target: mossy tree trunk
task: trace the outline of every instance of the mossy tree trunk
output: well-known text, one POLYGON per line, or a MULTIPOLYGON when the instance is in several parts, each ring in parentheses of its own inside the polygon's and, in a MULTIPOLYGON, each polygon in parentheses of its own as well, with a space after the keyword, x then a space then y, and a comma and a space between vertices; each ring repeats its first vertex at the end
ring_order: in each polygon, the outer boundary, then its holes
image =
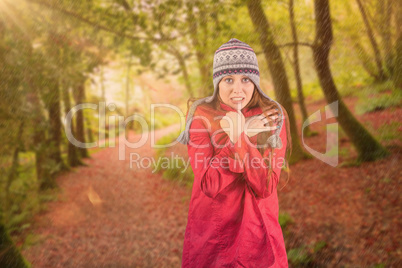
MULTIPOLYGON (((76 139, 81 142, 85 143, 85 135, 84 122, 84 118, 83 109, 81 109, 76 112, 76 133, 77 135, 76 139)), ((85 79, 81 78, 77 85, 75 86, 74 93, 74 97, 76 105, 78 105, 84 103, 85 97, 85 79)), ((78 148, 79 153, 81 157, 86 158, 90 157, 87 148, 78 148)))
POLYGON ((384 70, 382 56, 381 57, 381 52, 378 45, 376 40, 371 26, 368 20, 366 12, 362 3, 361 0, 356 0, 365 25, 368 37, 373 50, 375 62, 377 66, 378 72, 378 77, 380 81, 383 81, 387 79, 387 77, 384 70))
POLYGON ((402 90, 402 2, 400 1, 396 1, 395 6, 396 4, 396 13, 395 11, 397 30, 397 39, 395 45, 395 65, 393 76, 393 82, 397 90, 402 90))
MULTIPOLYGON (((68 163, 70 167, 73 167, 78 166, 83 164, 80 160, 78 151, 76 146, 75 146, 70 142, 68 141, 67 149, 68 151, 68 163)), ((70 87, 68 83, 63 83, 62 87, 64 108, 64 109, 65 114, 66 116, 71 109, 70 92, 70 87)), ((75 138, 75 133, 74 122, 75 121, 71 120, 71 132, 75 138)))
POLYGON ((58 166, 58 170, 65 170, 66 166, 61 156, 61 141, 62 135, 61 131, 62 126, 61 119, 60 94, 60 90, 58 80, 53 80, 50 85, 50 90, 48 102, 48 107, 50 126, 50 157, 54 164, 58 166))
MULTIPOLYGON (((186 3, 187 11, 187 21, 189 29, 190 37, 193 46, 196 52, 196 56, 199 69, 201 77, 201 84, 202 82, 201 91, 201 96, 212 95, 213 90, 212 82, 212 78, 210 65, 207 61, 206 53, 207 49, 207 38, 200 39, 198 31, 198 27, 196 19, 194 15, 194 11, 193 10, 195 6, 191 0, 186 3)), ((199 23, 201 27, 205 27, 207 22, 205 20, 208 18, 201 18, 205 22, 199 23)), ((197 8, 199 7, 197 4, 197 8)))
MULTIPOLYGON (((308 115, 307 110, 305 105, 305 101, 303 92, 302 81, 300 71, 299 57, 298 42, 298 38, 297 31, 294 14, 294 0, 289 0, 289 9, 290 23, 292 35, 294 45, 293 50, 293 67, 295 75, 296 82, 298 95, 298 100, 302 117, 302 122, 304 122, 308 119, 308 115)), ((312 133, 309 126, 307 126, 302 130, 306 133, 303 134, 309 137, 312 133)))
MULTIPOLYGON (((27 68, 26 68, 24 76, 25 81, 27 84, 29 89, 26 98, 26 102, 31 104, 30 107, 31 107, 30 111, 32 119, 33 131, 32 135, 33 145, 33 150, 35 153, 35 161, 36 175, 40 190, 45 190, 49 188, 57 188, 57 185, 54 178, 54 174, 50 173, 51 167, 49 163, 49 153, 47 137, 47 130, 48 124, 45 118, 45 113, 44 108, 41 102, 40 92, 38 82, 33 73, 27 68)), ((38 60, 31 47, 29 49, 29 62, 25 63, 29 66, 39 66, 41 69, 41 65, 36 63, 38 60)))
POLYGON ((342 100, 333 79, 329 63, 329 56, 331 45, 333 40, 332 25, 330 14, 330 9, 328 0, 315 0, 314 2, 316 25, 316 35, 313 47, 313 53, 314 63, 322 89, 323 89, 326 100, 330 104, 338 100, 338 121, 356 148, 358 152, 358 161, 370 161, 387 156, 389 153, 358 121, 348 109, 342 100))
POLYGON ((389 74, 392 75, 394 70, 394 57, 392 41, 392 30, 391 19, 394 13, 394 0, 385 0, 377 2, 377 15, 379 19, 379 23, 378 24, 380 29, 379 34, 381 35, 382 45, 384 53, 385 66, 389 74))
POLYGON ((38 94, 38 91, 34 88, 32 88, 30 94, 28 94, 27 99, 29 103, 32 103, 32 109, 33 119, 35 127, 32 135, 34 147, 35 155, 35 161, 36 173, 37 179, 39 183, 39 189, 44 190, 57 187, 54 176, 50 171, 49 159, 49 155, 46 138, 46 132, 44 122, 44 118, 42 108, 38 94))

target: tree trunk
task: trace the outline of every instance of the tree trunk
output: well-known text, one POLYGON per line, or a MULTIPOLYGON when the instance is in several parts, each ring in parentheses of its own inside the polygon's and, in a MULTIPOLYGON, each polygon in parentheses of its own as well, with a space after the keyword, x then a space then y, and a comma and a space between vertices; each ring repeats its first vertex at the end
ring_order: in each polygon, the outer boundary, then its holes
MULTIPOLYGON (((294 45, 293 50, 293 60, 294 58, 293 67, 294 71, 296 80, 298 96, 298 100, 300 108, 302 115, 302 122, 304 122, 308 119, 308 115, 304 100, 304 99, 300 69, 298 51, 298 39, 295 21, 294 14, 294 0, 289 0, 289 7, 290 23, 293 41, 294 45)), ((311 136, 312 133, 309 126, 308 126, 304 128, 304 135, 307 136, 311 136)))
MULTIPOLYGON (((132 66, 131 59, 131 55, 128 57, 130 57, 127 63, 126 83, 125 100, 125 116, 126 118, 129 117, 129 101, 131 97, 130 94, 130 78, 131 64, 132 66)), ((126 125, 126 131, 132 129, 133 131, 134 127, 134 123, 135 122, 131 121, 126 125)))
POLYGON ((247 5, 250 17, 253 23, 255 29, 259 34, 260 41, 272 78, 276 97, 278 101, 286 110, 288 112, 292 142, 292 153, 290 162, 293 163, 303 158, 308 158, 307 154, 304 153, 299 141, 299 137, 296 125, 291 97, 287 75, 279 49, 275 42, 269 23, 266 18, 262 8, 260 0, 248 0, 247 5))
POLYGON ((93 133, 91 126, 91 122, 89 118, 87 116, 86 120, 87 126, 87 136, 88 142, 93 142, 95 141, 93 133))
POLYGON ((12 163, 10 168, 8 174, 5 187, 5 194, 4 198, 5 202, 4 207, 4 216, 5 222, 8 222, 9 216, 10 206, 11 202, 10 197, 10 192, 9 190, 12 183, 18 177, 19 157, 19 153, 21 149, 20 141, 21 141, 23 129, 24 129, 24 123, 25 122, 21 121, 19 126, 19 130, 16 141, 17 143, 13 153, 12 163))
POLYGON ((365 11, 363 6, 361 2, 361 0, 356 0, 363 19, 370 42, 371 45, 374 53, 374 57, 378 70, 378 75, 380 79, 380 81, 383 81, 387 79, 387 77, 384 70, 383 65, 381 54, 380 49, 379 51, 378 45, 375 39, 374 34, 370 25, 365 11))
MULTIPOLYGON (((100 83, 102 95, 102 100, 100 100, 106 104, 106 95, 104 79, 104 68, 101 64, 100 69, 100 83)), ((109 135, 109 128, 106 128, 105 131, 105 138, 108 139, 109 135)))
MULTIPOLYGON (((26 97, 27 98, 26 103, 30 103, 32 108, 30 112, 32 116, 32 125, 34 126, 33 131, 32 137, 35 155, 35 160, 36 174, 37 180, 39 184, 39 190, 45 190, 49 188, 57 188, 57 185, 54 179, 54 175, 50 171, 49 160, 49 154, 46 131, 45 121, 44 110, 42 106, 38 88, 35 84, 33 78, 33 73, 26 69, 25 71, 24 78, 29 87, 29 91, 26 97)), ((34 64, 34 59, 32 56, 32 48, 30 47, 29 53, 31 62, 27 63, 28 65, 33 66, 34 64)))
MULTIPOLYGON (((348 25, 346 29, 350 34, 350 40, 353 47, 356 53, 355 54, 360 62, 365 71, 376 81, 380 80, 378 72, 374 63, 373 64, 372 56, 367 52, 365 48, 361 43, 361 33, 354 28, 357 28, 353 25, 348 25)), ((350 4, 350 2, 346 1, 344 2, 345 12, 347 12, 349 16, 353 16, 355 15, 350 4)))
MULTIPOLYGON (((187 4, 187 22, 189 26, 190 32, 190 37, 194 48, 196 52, 196 56, 201 77, 202 84, 201 89, 201 96, 212 95, 213 91, 213 87, 211 71, 210 65, 206 61, 206 54, 205 56, 206 47, 201 45, 199 41, 197 22, 194 17, 193 10, 194 5, 190 0, 187 4)), ((207 18, 202 18, 204 25, 207 18)))
POLYGON ((60 145, 61 147, 61 134, 62 136, 61 130, 62 126, 61 119, 60 94, 59 82, 53 80, 50 86, 51 93, 49 94, 48 107, 49 116, 50 124, 50 154, 49 156, 57 167, 57 170, 62 170, 67 169, 62 159, 61 154, 60 145))
POLYGON ((343 102, 334 83, 329 63, 329 54, 333 39, 332 30, 332 25, 328 0, 315 0, 314 2, 316 25, 316 35, 313 47, 313 53, 314 63, 320 83, 327 101, 330 104, 336 101, 339 103, 338 112, 338 121, 343 129, 346 133, 357 150, 358 154, 358 161, 370 161, 387 156, 389 153, 355 118, 343 102))
POLYGON ((100 79, 101 91, 102 101, 105 102, 106 102, 106 95, 104 81, 104 67, 102 66, 100 66, 100 79))
POLYGON ((54 179, 54 175, 50 172, 50 168, 48 164, 49 160, 46 133, 43 123, 44 118, 38 93, 33 87, 30 93, 27 98, 29 103, 32 103, 33 108, 32 113, 34 117, 33 122, 34 127, 33 140, 35 155, 35 162, 37 179, 39 183, 39 189, 42 191, 51 188, 56 188, 57 185, 54 179))
MULTIPOLYGON (((82 162, 80 161, 78 152, 77 147, 75 147, 72 143, 68 141, 68 162, 71 167, 82 165, 82 162)), ((65 112, 66 116, 71 109, 71 106, 69 88, 70 88, 68 84, 64 83, 62 87, 63 95, 63 100, 65 112)), ((74 122, 71 119, 71 131, 75 137, 75 135, 74 122)))
POLYGON ((13 242, 7 231, 3 221, 1 221, 0 224, 0 267, 8 267, 12 268, 13 267, 17 268, 30 267, 29 263, 23 257, 18 249, 13 242))
POLYGON ((356 52, 357 56, 363 67, 370 76, 376 80, 380 80, 380 78, 376 69, 371 60, 371 56, 365 51, 364 47, 360 44, 359 40, 354 40, 352 36, 351 41, 353 46, 356 52))
MULTIPOLYGON (((76 116, 76 128, 77 140, 83 143, 85 143, 85 136, 84 121, 84 117, 83 110, 81 109, 77 111, 76 116)), ((76 105, 82 104, 84 102, 85 96, 85 79, 81 79, 79 83, 77 85, 74 90, 74 97, 76 105)), ((89 154, 87 148, 78 148, 79 153, 82 158, 88 158, 89 154)))
POLYGON ((388 72, 392 77, 393 71, 393 57, 394 57, 392 49, 393 45, 392 44, 391 25, 391 21, 393 10, 392 4, 393 0, 386 0, 377 2, 378 8, 378 16, 380 19, 379 26, 383 49, 384 53, 385 61, 385 65, 388 72))
POLYGON ((395 67, 392 79, 395 86, 397 90, 402 90, 402 5, 401 1, 396 1, 396 11, 395 13, 396 17, 397 39, 395 45, 395 67))

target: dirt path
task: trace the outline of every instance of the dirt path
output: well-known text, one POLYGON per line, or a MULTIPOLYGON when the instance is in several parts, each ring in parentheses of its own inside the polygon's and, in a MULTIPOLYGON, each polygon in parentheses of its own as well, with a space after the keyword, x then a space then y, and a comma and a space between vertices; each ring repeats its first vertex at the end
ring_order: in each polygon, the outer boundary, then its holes
MULTIPOLYGON (((143 158, 152 159, 154 152, 150 146, 150 138, 146 144, 138 149, 127 148, 125 160, 118 161, 118 148, 106 148, 93 154, 91 159, 86 160, 87 167, 81 167, 70 173, 60 176, 57 180, 62 190, 59 201, 47 203, 47 212, 37 215, 33 232, 40 239, 38 243, 22 251, 23 255, 36 267, 180 267, 181 261, 182 245, 187 218, 189 190, 178 186, 173 182, 162 179, 160 175, 151 173, 152 168, 138 168, 135 164, 130 168, 129 153, 137 153, 143 158)), ((177 131, 180 127, 176 125, 156 132, 156 139, 173 131, 177 131)), ((138 141, 140 137, 130 134, 128 141, 138 141)), ((144 161, 144 166, 149 165, 144 161)))

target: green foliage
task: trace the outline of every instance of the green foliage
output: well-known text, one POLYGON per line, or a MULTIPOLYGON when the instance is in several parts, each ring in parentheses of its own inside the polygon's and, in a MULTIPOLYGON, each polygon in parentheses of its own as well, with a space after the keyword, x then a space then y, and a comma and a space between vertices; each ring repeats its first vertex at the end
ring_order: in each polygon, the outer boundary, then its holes
MULTIPOLYGON (((180 134, 180 131, 176 131, 178 132, 173 132, 169 134, 162 137, 156 141, 156 145, 164 146, 169 144, 175 141, 180 134)), ((165 155, 167 148, 167 147, 163 148, 160 148, 156 149, 156 154, 155 154, 157 158, 163 157, 165 155)), ((161 166, 157 166, 159 165, 155 166, 157 172, 159 172, 161 170, 161 166)), ((157 162, 158 164, 158 161, 157 162)))
POLYGON ((316 243, 313 248, 314 248, 314 252, 318 252, 322 250, 327 244, 325 241, 320 241, 316 243))
POLYGON ((10 232, 17 231, 15 230, 21 231, 29 227, 31 225, 28 223, 26 223, 30 218, 32 215, 30 211, 24 211, 20 213, 13 215, 12 216, 7 223, 8 231, 10 232))
MULTIPOLYGON (((166 135, 162 137, 156 141, 156 145, 167 145, 171 143, 175 140, 176 140, 179 135, 180 135, 181 131, 179 130, 180 131, 173 132, 168 135, 166 135)), ((167 148, 163 148, 161 149, 165 149, 167 148)), ((160 148, 159 150, 161 150, 160 148)))
POLYGON ((377 130, 375 136, 381 141, 390 141, 395 139, 399 139, 399 141, 402 141, 402 137, 399 130, 401 125, 401 122, 397 121, 393 121, 392 123, 386 124, 381 125, 377 130))
MULTIPOLYGON (((6 225, 8 232, 13 233, 19 233, 31 227, 31 220, 33 215, 41 210, 44 202, 57 200, 57 195, 54 190, 38 194, 38 183, 36 177, 35 160, 35 156, 34 152, 28 151, 19 153, 19 164, 17 172, 17 176, 11 183, 8 189, 8 197, 5 191, 0 191, 0 203, 4 204, 8 203, 8 209, 5 213, 7 218, 6 225)), ((0 182, 1 189, 5 189, 6 181, 4 176, 0 182)), ((12 163, 8 161, 10 165, 12 163)))
POLYGON ((278 218, 280 226, 281 226, 282 230, 286 229, 289 225, 290 224, 294 222, 290 215, 286 213, 280 213, 278 218))
MULTIPOLYGON (((308 83, 305 83, 303 86, 303 93, 307 102, 312 102, 320 100, 323 98, 323 93, 320 85, 318 81, 319 80, 308 83)), ((298 99, 296 90, 292 90, 291 93, 292 100, 297 101, 298 99)))
POLYGON ((289 262, 293 267, 313 267, 316 262, 320 261, 322 257, 320 255, 327 245, 328 244, 324 241, 318 241, 318 242, 312 245, 303 245, 297 248, 290 249, 287 253, 289 262))
POLYGON ((187 169, 185 169, 185 164, 183 160, 179 158, 177 161, 173 161, 169 163, 168 167, 163 173, 163 177, 167 178, 168 179, 176 181, 180 183, 189 187, 191 187, 194 179, 194 174, 192 169, 190 165, 189 165, 187 169))
MULTIPOLYGON (((156 159, 157 157, 156 165, 153 167, 156 172, 160 172, 163 171, 163 177, 172 180, 176 181, 184 185, 191 187, 194 179, 194 174, 190 164, 186 169, 186 164, 184 159, 179 156, 173 158, 165 156, 167 148, 161 148, 156 150, 156 159), (165 161, 157 161, 161 158, 165 161)), ((167 145, 175 141, 180 134, 180 131, 174 132, 159 139, 156 143, 158 145, 167 145)))
POLYGON ((31 246, 38 244, 42 242, 46 239, 46 237, 42 235, 31 233, 29 233, 25 238, 25 239, 24 243, 22 247, 25 249, 30 247, 31 246))
POLYGON ((304 266, 310 264, 312 260, 310 256, 308 254, 305 246, 303 246, 299 248, 290 249, 287 254, 289 262, 293 265, 298 266, 304 266))
POLYGON ((390 107, 397 107, 402 105, 402 92, 398 90, 394 90, 391 94, 385 94, 377 96, 373 96, 370 98, 360 99, 356 106, 355 111, 356 109, 356 113, 360 115, 366 113, 381 110, 383 110, 390 107))
POLYGON ((401 106, 402 102, 402 95, 401 91, 396 89, 390 80, 380 83, 371 83, 366 85, 348 89, 354 93, 348 93, 359 98, 355 108, 356 113, 360 115, 366 113, 374 111, 381 110, 391 107, 401 106))
POLYGON ((176 115, 169 116, 165 115, 167 114, 155 113, 155 118, 154 123, 155 129, 160 129, 171 125, 177 123, 179 123, 180 118, 179 117, 176 113, 176 115))

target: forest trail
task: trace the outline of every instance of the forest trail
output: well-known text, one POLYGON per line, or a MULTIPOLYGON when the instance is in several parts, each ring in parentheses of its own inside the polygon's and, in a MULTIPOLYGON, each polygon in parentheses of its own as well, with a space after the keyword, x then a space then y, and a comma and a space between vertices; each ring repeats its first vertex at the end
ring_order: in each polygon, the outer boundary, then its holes
MULTIPOLYGON (((162 178, 160 174, 152 173, 153 167, 145 168, 138 168, 135 164, 130 168, 130 153, 137 153, 142 158, 153 159, 155 151, 151 146, 149 137, 147 143, 139 149, 132 149, 126 146, 126 160, 119 160, 117 142, 115 148, 106 148, 91 155, 92 159, 86 159, 85 163, 89 166, 78 168, 57 178, 58 184, 62 190, 58 201, 46 203, 47 211, 35 216, 35 225, 31 231, 39 242, 22 251, 22 254, 32 263, 33 267, 179 267, 181 263, 181 255, 188 210, 188 200, 191 191, 172 182, 162 178)), ((163 136, 179 129, 180 125, 174 125, 167 128, 155 131, 156 140, 163 136)), ((129 132, 128 141, 134 142, 139 140, 140 136, 129 132)), ((148 160, 144 160, 143 165, 148 166, 148 160)))

